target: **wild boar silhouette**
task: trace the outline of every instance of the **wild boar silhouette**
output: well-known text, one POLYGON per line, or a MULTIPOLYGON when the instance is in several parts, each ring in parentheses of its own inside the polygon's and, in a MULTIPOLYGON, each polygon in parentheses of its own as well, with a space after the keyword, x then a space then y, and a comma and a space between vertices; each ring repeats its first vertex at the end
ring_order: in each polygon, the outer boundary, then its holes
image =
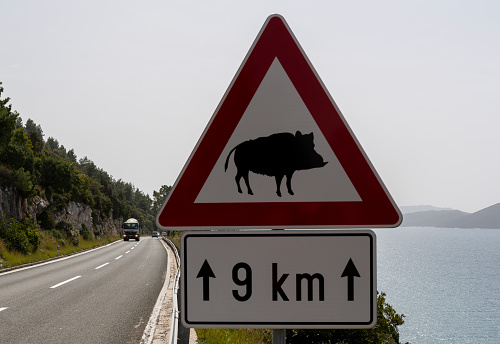
POLYGON ((242 142, 232 149, 227 156, 225 164, 225 171, 227 171, 230 156, 234 151, 234 160, 237 171, 235 178, 237 186, 238 192, 241 193, 240 181, 243 177, 249 194, 253 195, 249 180, 249 173, 250 171, 258 174, 275 177, 276 185, 276 194, 281 197, 280 187, 283 177, 286 177, 286 182, 287 190, 290 195, 294 195, 291 185, 292 177, 295 171, 324 167, 327 163, 323 159, 314 149, 314 136, 312 132, 308 134, 302 134, 299 130, 294 134, 285 132, 273 134, 266 137, 261 137, 242 142))

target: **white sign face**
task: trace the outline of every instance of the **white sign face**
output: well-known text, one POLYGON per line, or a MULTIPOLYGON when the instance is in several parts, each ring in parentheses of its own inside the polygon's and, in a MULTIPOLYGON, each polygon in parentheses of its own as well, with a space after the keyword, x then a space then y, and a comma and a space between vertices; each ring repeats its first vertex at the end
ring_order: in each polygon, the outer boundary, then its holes
POLYGON ((223 231, 199 232, 185 232, 181 239, 181 319, 184 327, 215 328, 370 328, 375 325, 377 317, 376 272, 376 238, 374 232, 369 230, 327 231, 298 231, 270 230, 237 232, 223 231))
POLYGON ((276 57, 238 124, 226 146, 196 199, 194 203, 223 203, 274 202, 278 201, 289 202, 338 202, 342 201, 355 202, 361 201, 360 197, 303 101, 276 57), (243 192, 239 193, 234 179, 238 171, 232 150, 243 142, 284 132, 295 135, 297 131, 304 135, 312 133, 314 138, 314 149, 323 159, 327 164, 320 168, 314 168, 301 171, 296 171, 290 179, 294 194, 289 194, 283 181, 281 196, 277 196, 275 178, 252 172, 248 178, 253 192, 250 196, 241 179, 243 192))

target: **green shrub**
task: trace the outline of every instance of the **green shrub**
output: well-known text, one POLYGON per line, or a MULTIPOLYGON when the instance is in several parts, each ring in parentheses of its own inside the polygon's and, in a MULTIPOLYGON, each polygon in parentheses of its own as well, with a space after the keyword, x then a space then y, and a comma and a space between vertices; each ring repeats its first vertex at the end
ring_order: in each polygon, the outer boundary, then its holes
POLYGON ((364 329, 350 330, 346 329, 324 330, 286 330, 287 343, 293 344, 300 343, 323 344, 359 344, 363 343, 382 344, 400 344, 398 327, 404 324, 404 315, 397 314, 392 306, 386 303, 386 294, 382 292, 377 295, 377 323, 372 329, 364 329))
POLYGON ((63 240, 63 235, 62 237, 61 232, 55 229, 51 229, 50 232, 51 236, 56 239, 59 240, 63 240))
POLYGON ((3 216, 0 220, 0 239, 2 239, 6 245, 7 249, 16 251, 27 254, 38 249, 40 240, 40 236, 36 229, 36 225, 32 220, 26 219, 20 222, 14 219, 3 216))
POLYGON ((82 224, 82 228, 80 232, 84 240, 92 240, 92 236, 88 229, 86 228, 85 224, 82 224))
POLYGON ((71 231, 70 235, 71 241, 74 246, 78 246, 79 244, 79 235, 77 231, 71 231))
POLYGON ((78 246, 79 242, 79 232, 74 228, 74 224, 69 222, 61 221, 60 222, 56 224, 56 230, 57 230, 66 234, 67 238, 70 240, 73 245, 78 246))
POLYGON ((66 233, 66 235, 70 235, 74 228, 74 227, 73 223, 66 222, 64 221, 60 221, 60 222, 56 224, 55 228, 58 230, 66 233))
POLYGON ((52 201, 51 208, 55 211, 61 211, 66 208, 66 207, 70 200, 71 199, 70 194, 66 193, 62 194, 54 192, 52 194, 52 201))
POLYGON ((15 184, 17 189, 21 194, 22 196, 27 197, 32 194, 33 190, 33 185, 30 173, 29 171, 25 171, 23 167, 21 167, 21 168, 15 171, 13 175, 13 176, 15 180, 15 184))

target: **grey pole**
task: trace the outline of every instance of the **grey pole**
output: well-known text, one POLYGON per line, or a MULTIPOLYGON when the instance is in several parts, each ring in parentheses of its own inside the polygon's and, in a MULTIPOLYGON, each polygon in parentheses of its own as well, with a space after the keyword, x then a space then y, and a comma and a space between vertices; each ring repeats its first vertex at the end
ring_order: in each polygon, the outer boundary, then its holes
MULTIPOLYGON (((275 344, 286 344, 286 330, 284 329, 273 329, 272 333, 273 339, 272 343, 275 344)), ((276 229, 279 230, 285 230, 283 229, 276 229)))
POLYGON ((272 333, 273 339, 272 343, 275 344, 286 344, 286 330, 284 329, 273 329, 272 333))

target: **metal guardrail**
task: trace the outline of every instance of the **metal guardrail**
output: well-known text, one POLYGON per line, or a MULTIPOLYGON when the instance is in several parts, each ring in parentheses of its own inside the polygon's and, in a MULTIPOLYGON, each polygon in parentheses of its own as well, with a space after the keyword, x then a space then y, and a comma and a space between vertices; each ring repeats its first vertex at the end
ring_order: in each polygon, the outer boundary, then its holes
POLYGON ((179 323, 179 317, 178 296, 180 273, 181 269, 180 268, 180 258, 177 247, 170 240, 163 236, 163 239, 170 247, 174 253, 177 264, 177 270, 174 281, 173 288, 173 297, 172 295, 173 302, 171 324, 170 331, 169 344, 177 344, 179 323))

